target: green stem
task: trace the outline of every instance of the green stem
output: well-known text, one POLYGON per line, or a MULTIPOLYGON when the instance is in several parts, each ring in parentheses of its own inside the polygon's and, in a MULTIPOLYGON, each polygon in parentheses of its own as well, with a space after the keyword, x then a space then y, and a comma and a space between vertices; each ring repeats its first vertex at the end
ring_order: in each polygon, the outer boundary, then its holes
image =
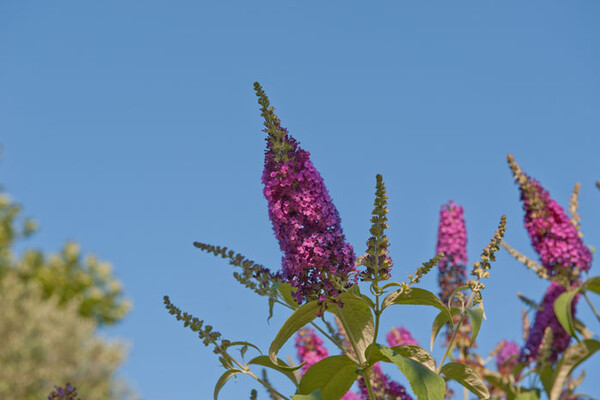
POLYGON ((291 399, 282 394, 267 383, 263 380, 258 377, 253 373, 250 371, 244 371, 244 373, 249 375, 264 386, 265 387, 269 389, 273 393, 279 396, 283 399, 285 400, 289 400, 291 399))
POLYGON ((600 323, 600 316, 598 313, 596 309, 587 295, 588 294, 584 292, 583 294, 585 298, 592 310, 594 314, 600 323))
POLYGON ((367 388, 369 399, 370 400, 377 400, 373 392, 370 379, 370 374, 364 372, 361 374, 365 383, 365 385, 367 388))
POLYGON ((374 347, 375 347, 380 325, 380 316, 382 311, 380 309, 380 295, 376 295, 376 307, 374 312, 375 314, 375 327, 373 341, 369 350, 369 353, 367 357, 367 361, 370 360, 374 347))
MULTIPOLYGON (((460 315, 461 315, 460 319, 455 328, 447 348, 439 364, 437 372, 439 375, 444 362, 448 355, 450 350, 459 330, 462 323, 466 316, 466 309, 470 307, 472 303, 475 293, 473 289, 468 301, 465 306, 460 315)), ((478 286, 480 278, 476 282, 476 286, 478 286)))

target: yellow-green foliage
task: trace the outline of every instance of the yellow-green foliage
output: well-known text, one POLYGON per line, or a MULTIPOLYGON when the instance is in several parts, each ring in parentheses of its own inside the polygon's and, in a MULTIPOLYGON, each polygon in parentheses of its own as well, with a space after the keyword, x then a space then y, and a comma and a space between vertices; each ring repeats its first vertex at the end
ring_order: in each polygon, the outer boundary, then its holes
POLYGON ((35 280, 22 280, 15 271, 7 271, 0 285, 0 399, 38 400, 46 398, 55 385, 62 385, 66 382, 70 382, 76 386, 81 397, 86 400, 105 400, 130 398, 125 384, 115 379, 115 371, 124 360, 126 351, 124 344, 117 341, 108 342, 93 335, 97 324, 93 319, 83 317, 78 312, 80 305, 76 299, 59 304, 59 300, 55 295, 43 300, 41 284, 35 280))
POLYGON ((100 261, 94 256, 82 256, 78 244, 69 241, 58 254, 47 255, 37 250, 26 250, 20 258, 15 255, 12 249, 18 240, 35 232, 36 224, 31 220, 20 221, 20 207, 16 204, 5 194, 0 194, 0 277, 8 271, 17 270, 22 279, 36 281, 42 286, 44 299, 54 294, 58 299, 61 305, 73 299, 77 299, 79 306, 78 311, 82 316, 91 318, 100 324, 108 324, 121 320, 131 307, 130 302, 122 297, 122 287, 119 281, 113 276, 110 264, 100 261))

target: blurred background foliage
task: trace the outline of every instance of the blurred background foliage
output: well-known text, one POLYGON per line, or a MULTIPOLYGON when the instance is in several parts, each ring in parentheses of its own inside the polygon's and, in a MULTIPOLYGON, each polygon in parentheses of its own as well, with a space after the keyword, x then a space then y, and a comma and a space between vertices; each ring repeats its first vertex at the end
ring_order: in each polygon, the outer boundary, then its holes
POLYGON ((38 400, 44 398, 57 385, 70 382, 77 386, 80 395, 84 400, 131 399, 137 398, 128 383, 117 377, 117 370, 126 357, 127 345, 120 341, 109 341, 94 334, 99 325, 114 324, 123 318, 131 308, 131 303, 124 298, 122 284, 114 277, 111 265, 92 255, 83 255, 77 243, 68 241, 57 254, 46 254, 41 250, 27 249, 18 254, 14 247, 37 230, 37 225, 33 220, 22 217, 20 205, 11 200, 10 196, 2 191, 0 195, 0 344, 0 399, 38 400))

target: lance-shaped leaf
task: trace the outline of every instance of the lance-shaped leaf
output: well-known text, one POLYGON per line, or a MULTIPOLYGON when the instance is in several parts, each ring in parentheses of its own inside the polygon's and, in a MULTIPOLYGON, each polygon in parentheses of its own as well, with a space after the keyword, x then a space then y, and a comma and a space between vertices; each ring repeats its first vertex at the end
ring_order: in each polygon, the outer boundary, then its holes
POLYGON ((511 383, 508 378, 495 371, 484 369, 483 372, 483 376, 488 383, 493 386, 502 390, 506 396, 506 400, 514 400, 516 395, 515 388, 511 383))
POLYGON ((288 366, 285 362, 280 359, 277 359, 277 363, 273 363, 268 356, 258 356, 248 362, 248 365, 259 365, 274 369, 282 373, 290 379, 294 384, 294 385, 299 386, 295 374, 291 371, 301 368, 301 365, 294 367, 288 366))
POLYGON ((320 307, 317 301, 311 301, 301 306, 288 318, 280 329, 272 343, 269 350, 269 356, 272 362, 276 364, 277 362, 277 353, 281 348, 294 333, 315 319, 320 307))
POLYGON ((472 346, 478 334, 481 327, 482 321, 484 317, 484 312, 480 302, 480 306, 472 309, 468 308, 466 310, 468 314, 471 321, 472 327, 472 336, 470 344, 472 346))
POLYGON ((432 306, 445 313, 450 320, 453 316, 447 306, 433 293, 424 289, 418 288, 410 288, 408 291, 404 289, 399 289, 389 294, 384 300, 382 304, 382 309, 393 304, 426 305, 432 306))
POLYGON ((567 379, 575 368, 593 354, 600 349, 600 342, 593 339, 586 339, 574 344, 566 349, 562 357, 558 363, 555 370, 552 388, 549 395, 550 400, 558 400, 562 391, 564 385, 567 379))
POLYGON ((418 400, 443 400, 445 392, 445 383, 442 377, 423 365, 419 362, 402 356, 393 350, 385 346, 377 345, 382 355, 395 364, 407 379, 412 389, 418 400))
MULTIPOLYGON (((430 347, 430 351, 433 351, 433 345, 436 338, 443 326, 449 323, 453 328, 452 318, 450 318, 447 312, 441 311, 436 317, 433 322, 431 332, 430 347)), ((460 312, 460 308, 453 307, 451 310, 451 315, 454 316, 460 312)))
POLYGON ((292 294, 297 290, 288 283, 283 283, 278 285, 277 286, 277 290, 281 295, 283 299, 288 305, 294 309, 298 308, 298 303, 292 294))
POLYGON ((302 377, 298 390, 299 394, 306 394, 313 393, 317 390, 320 390, 322 400, 339 400, 350 388, 357 378, 357 367, 351 359, 344 355, 333 356, 328 357, 314 364, 302 377))
POLYGON ((441 368, 441 372, 449 379, 455 380, 480 398, 486 399, 490 397, 489 391, 485 383, 475 370, 463 364, 455 363, 451 362, 446 364, 441 368))
POLYGON ((294 400, 322 400, 321 394, 321 390, 317 390, 312 393, 307 395, 299 394, 293 395, 290 397, 294 400))
POLYGON ((521 393, 516 396, 515 400, 539 400, 540 396, 539 391, 535 390, 530 390, 532 391, 521 391, 521 393))
MULTIPOLYGON (((417 345, 400 345, 390 348, 395 352, 402 356, 416 361, 422 364, 431 370, 436 371, 436 363, 434 358, 423 348, 417 345)), ((388 362, 392 362, 385 356, 381 352, 377 344, 371 349, 371 345, 366 351, 367 354, 371 353, 371 358, 367 361, 372 365, 377 362, 381 361, 388 362)))
POLYGON ((600 294, 600 276, 595 276, 597 277, 592 277, 587 280, 586 281, 583 285, 586 289, 594 292, 598 294, 600 294))
POLYGON ((563 329, 573 337, 577 338, 573 319, 572 314, 572 302, 579 291, 566 291, 559 296, 554 302, 554 312, 563 329))
POLYGON ((344 293, 339 296, 340 300, 343 304, 343 308, 335 305, 330 306, 326 311, 333 313, 339 319, 343 326, 350 341, 356 345, 357 356, 360 362, 364 361, 365 350, 374 340, 374 325, 373 316, 370 308, 362 298, 358 298, 350 293, 344 293))
POLYGON ((243 373, 243 371, 238 369, 229 369, 219 378, 215 386, 214 393, 214 400, 218 400, 218 395, 220 391, 227 381, 232 377, 239 373, 243 373))

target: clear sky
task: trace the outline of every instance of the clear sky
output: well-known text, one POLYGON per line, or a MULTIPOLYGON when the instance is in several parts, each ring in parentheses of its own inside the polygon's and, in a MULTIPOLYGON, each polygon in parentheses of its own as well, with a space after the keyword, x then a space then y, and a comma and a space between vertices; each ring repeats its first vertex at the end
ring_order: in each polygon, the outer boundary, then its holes
MULTIPOLYGON (((234 282, 229 264, 193 248, 194 240, 226 245, 277 271, 281 255, 271 229, 260 181, 264 147, 261 118, 251 83, 261 81, 284 124, 310 153, 340 213, 345 234, 360 255, 365 249, 376 173, 382 173, 388 187, 391 253, 395 262, 393 276, 400 280, 433 255, 440 206, 451 199, 465 207, 469 259, 475 261, 504 213, 508 219, 507 241, 530 256, 534 255, 522 223, 523 215, 518 192, 506 163, 506 153, 512 153, 525 171, 539 180, 566 207, 574 182, 581 182, 580 211, 586 243, 600 248, 600 192, 593 185, 600 177, 600 1, 430 1, 259 1, 5 1, 0 1, 0 140, 4 149, 0 169, 0 182, 42 229, 27 245, 53 251, 70 238, 79 241, 84 249, 112 262, 135 308, 122 323, 102 333, 131 341, 133 349, 121 373, 132 381, 146 400, 209 399, 221 370, 216 357, 164 310, 161 297, 168 293, 175 304, 213 325, 229 339, 248 339, 266 349, 288 312, 280 308, 268 325, 266 301, 234 282)), ((521 340, 519 291, 539 300, 547 284, 502 252, 484 291, 487 319, 480 334, 479 349, 487 352, 502 338, 521 340)), ((399 306, 383 319, 384 331, 395 325, 407 325, 425 346, 434 310, 399 306)), ((244 377, 223 390, 223 399, 244 399, 255 385, 244 377)), ((593 376, 600 369, 600 355, 586 364, 589 372, 583 391, 599 399, 600 390, 593 376)), ((598 333, 600 326, 582 301, 577 313, 598 333)), ((422 285, 437 292, 435 272, 422 285)))

